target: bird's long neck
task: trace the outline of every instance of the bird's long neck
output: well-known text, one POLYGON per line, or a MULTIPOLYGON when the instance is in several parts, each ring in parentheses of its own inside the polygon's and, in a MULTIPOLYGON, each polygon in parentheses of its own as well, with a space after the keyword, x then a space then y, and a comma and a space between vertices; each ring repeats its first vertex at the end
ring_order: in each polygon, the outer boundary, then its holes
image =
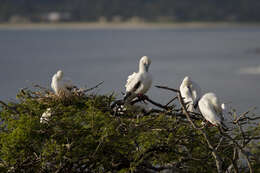
POLYGON ((148 72, 148 68, 142 63, 140 63, 139 66, 139 72, 143 73, 148 72))
POLYGON ((58 81, 62 79, 63 76, 61 75, 57 75, 56 78, 58 81))

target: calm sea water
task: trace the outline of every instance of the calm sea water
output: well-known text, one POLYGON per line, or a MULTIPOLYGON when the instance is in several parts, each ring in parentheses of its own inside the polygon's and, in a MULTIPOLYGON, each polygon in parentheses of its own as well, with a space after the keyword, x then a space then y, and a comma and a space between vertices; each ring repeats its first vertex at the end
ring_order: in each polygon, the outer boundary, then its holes
MULTIPOLYGON (((231 106, 242 112, 253 106, 260 106, 260 74, 257 68, 260 64, 260 27, 242 27, 195 28, 161 29, 80 29, 28 29, 24 30, 8 29, 0 29, 0 100, 13 100, 16 94, 20 88, 27 87, 32 83, 36 83, 50 88, 51 77, 57 70, 61 69, 64 71, 64 75, 72 79, 77 85, 90 87, 104 80, 104 84, 98 90, 99 93, 110 93, 114 90, 121 98, 121 91, 124 91, 124 86, 127 76, 133 72, 138 70, 138 62, 141 56, 146 55, 152 59, 152 63, 150 69, 154 79, 153 85, 166 85, 174 88, 178 88, 183 78, 187 75, 189 76, 200 85, 204 92, 215 92, 223 102, 230 103, 231 106), (242 73, 244 68, 250 68, 254 75, 251 71, 242 73)), ((148 94, 152 99, 166 103, 172 96, 171 92, 165 91, 152 87, 148 94)), ((260 112, 259 109, 254 112, 260 112)))

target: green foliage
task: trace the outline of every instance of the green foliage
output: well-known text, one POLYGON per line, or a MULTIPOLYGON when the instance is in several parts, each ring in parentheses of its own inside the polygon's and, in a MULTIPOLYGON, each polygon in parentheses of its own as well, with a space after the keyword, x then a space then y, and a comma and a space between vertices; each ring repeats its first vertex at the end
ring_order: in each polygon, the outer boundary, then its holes
MULTIPOLYGON (((60 100, 54 97, 49 97, 40 92, 34 92, 27 90, 18 94, 19 103, 10 103, 2 108, 0 115, 2 121, 0 135, 0 156, 1 160, 0 171, 21 172, 112 172, 143 172, 143 170, 151 170, 160 171, 159 166, 173 165, 180 172, 216 172, 216 165, 206 141, 200 131, 194 130, 185 118, 171 115, 167 115, 163 112, 156 114, 149 114, 145 115, 140 112, 128 112, 124 115, 120 116, 114 116, 110 107, 111 103, 115 100, 113 96, 100 95, 77 96, 69 100, 60 100), (51 108, 51 116, 46 123, 40 123, 40 118, 47 108, 51 108)), ((229 157, 233 151, 233 146, 224 141, 218 150, 219 154, 224 158, 224 163, 223 167, 227 168, 231 163, 229 157)), ((206 131, 212 142, 216 148, 221 136, 216 128, 207 128, 206 131)))

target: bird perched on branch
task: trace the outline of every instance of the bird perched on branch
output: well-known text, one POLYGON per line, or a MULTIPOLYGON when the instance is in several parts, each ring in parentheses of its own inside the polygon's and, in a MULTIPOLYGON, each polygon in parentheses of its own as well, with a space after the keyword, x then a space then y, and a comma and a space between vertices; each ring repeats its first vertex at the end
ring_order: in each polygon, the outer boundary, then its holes
POLYGON ((140 60, 139 65, 139 70, 137 73, 135 72, 129 76, 128 77, 126 85, 125 84, 126 89, 126 93, 124 98, 124 102, 125 101, 129 102, 130 101, 136 97, 141 97, 150 89, 152 82, 152 76, 149 72, 149 67, 151 63, 151 61, 147 56, 143 56, 140 60))
POLYGON ((204 118, 208 121, 213 125, 222 127, 223 129, 227 129, 226 125, 224 124, 224 120, 225 114, 224 116, 225 110, 225 104, 220 105, 217 96, 213 93, 207 93, 202 96, 198 103, 199 109, 204 118))
POLYGON ((199 98, 200 100, 201 94, 201 88, 196 83, 191 80, 190 81, 190 77, 186 76, 183 80, 180 86, 180 89, 181 95, 183 98, 183 100, 187 107, 187 110, 191 112, 195 112, 196 107, 197 109, 199 98))
POLYGON ((71 90, 76 87, 74 85, 73 87, 71 80, 65 79, 63 79, 63 73, 60 69, 52 78, 51 86, 54 91, 56 95, 62 98, 70 97, 71 95, 71 90))

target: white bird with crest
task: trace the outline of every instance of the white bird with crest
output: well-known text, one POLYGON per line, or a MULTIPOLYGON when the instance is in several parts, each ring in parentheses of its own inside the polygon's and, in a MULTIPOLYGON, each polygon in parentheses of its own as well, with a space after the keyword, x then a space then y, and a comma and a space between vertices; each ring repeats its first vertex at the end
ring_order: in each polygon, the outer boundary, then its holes
POLYGON ((180 89, 181 95, 183 98, 183 100, 187 107, 187 110, 191 112, 195 112, 196 109, 198 105, 198 102, 201 96, 201 89, 198 85, 198 84, 189 79, 191 78, 187 76, 183 79, 183 80, 180 86, 180 89))
POLYGON ((151 61, 147 56, 143 56, 140 60, 139 65, 139 70, 137 73, 135 72, 129 76, 128 77, 126 85, 125 84, 126 90, 126 94, 124 98, 125 101, 130 101, 134 98, 138 96, 138 97, 142 97, 150 88, 152 83, 152 76, 149 72, 149 67, 151 63, 151 61))

